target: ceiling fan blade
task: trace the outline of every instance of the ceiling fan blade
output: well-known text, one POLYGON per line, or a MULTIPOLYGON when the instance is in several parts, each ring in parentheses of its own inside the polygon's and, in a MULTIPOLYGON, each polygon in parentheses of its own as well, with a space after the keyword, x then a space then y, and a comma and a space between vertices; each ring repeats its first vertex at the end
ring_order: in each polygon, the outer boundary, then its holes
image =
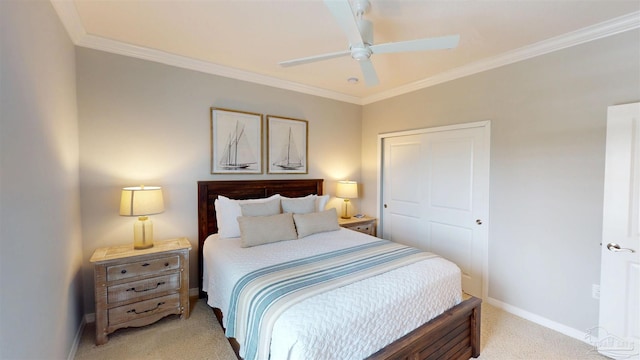
POLYGON ((460 37, 459 35, 452 35, 440 37, 405 41, 373 45, 369 47, 373 54, 402 52, 419 51, 431 50, 448 49, 457 47, 460 37))
POLYGON ((363 73, 366 85, 369 86, 374 86, 379 84, 379 81, 375 70, 373 66, 373 63, 369 60, 361 60, 363 61, 359 61, 362 73, 363 73))
POLYGON ((351 46, 360 45, 364 43, 356 20, 349 2, 349 0, 324 0, 325 4, 344 31, 351 46))
POLYGON ((330 53, 302 58, 285 61, 279 63, 279 65, 283 67, 287 67, 305 64, 318 61, 326 60, 343 56, 350 55, 350 51, 348 50, 338 52, 330 53))

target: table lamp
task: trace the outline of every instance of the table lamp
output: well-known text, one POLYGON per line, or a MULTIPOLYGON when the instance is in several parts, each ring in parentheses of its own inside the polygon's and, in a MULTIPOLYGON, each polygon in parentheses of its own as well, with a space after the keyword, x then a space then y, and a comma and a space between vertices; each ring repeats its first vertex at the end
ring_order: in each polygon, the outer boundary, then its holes
POLYGON ((153 224, 147 215, 162 213, 164 209, 163 199, 161 187, 151 186, 143 186, 137 187, 126 187, 122 189, 120 208, 120 216, 138 216, 138 221, 134 223, 134 249, 145 249, 153 246, 153 224))
POLYGON ((348 214, 348 204, 351 198, 357 198, 358 194, 357 181, 338 181, 336 191, 336 197, 344 199, 344 209, 342 217, 344 219, 349 219, 350 217, 348 214))

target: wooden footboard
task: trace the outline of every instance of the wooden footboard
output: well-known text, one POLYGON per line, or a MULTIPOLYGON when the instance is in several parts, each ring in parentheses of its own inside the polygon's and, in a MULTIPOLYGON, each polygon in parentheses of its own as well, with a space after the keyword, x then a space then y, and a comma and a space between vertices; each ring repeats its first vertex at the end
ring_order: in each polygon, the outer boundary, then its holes
POLYGON ((475 358, 480 355, 480 332, 481 310, 481 299, 471 297, 432 320, 375 353, 368 358, 372 360, 391 359, 464 359, 475 358))
MULTIPOLYGON (((396 359, 418 360, 431 359, 443 359, 450 360, 475 358, 480 355, 480 332, 481 310, 481 299, 472 297, 464 301, 394 342, 388 345, 366 359, 371 360, 396 359)), ((229 342, 239 360, 239 344, 231 337, 229 342)), ((218 309, 213 310, 222 327, 222 312, 218 309)))

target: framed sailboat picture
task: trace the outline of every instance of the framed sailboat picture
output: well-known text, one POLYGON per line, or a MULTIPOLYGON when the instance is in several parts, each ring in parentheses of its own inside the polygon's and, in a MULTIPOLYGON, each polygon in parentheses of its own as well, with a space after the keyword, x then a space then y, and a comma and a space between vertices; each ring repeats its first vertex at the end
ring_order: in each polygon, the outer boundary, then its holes
POLYGON ((267 115, 267 139, 268 143, 267 160, 267 167, 268 173, 290 174, 308 174, 308 121, 267 115))
POLYGON ((211 174, 262 174, 262 116, 261 114, 211 107, 211 174))

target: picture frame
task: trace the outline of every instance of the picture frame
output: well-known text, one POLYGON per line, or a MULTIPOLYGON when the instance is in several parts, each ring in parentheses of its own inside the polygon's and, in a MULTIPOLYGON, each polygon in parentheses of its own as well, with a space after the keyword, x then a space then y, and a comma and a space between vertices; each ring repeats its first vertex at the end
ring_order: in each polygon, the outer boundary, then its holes
POLYGON ((262 127, 263 114, 211 107, 211 174, 263 174, 262 147, 263 132, 262 127))
POLYGON ((267 115, 267 172, 273 174, 308 174, 308 121, 271 115, 267 115))

